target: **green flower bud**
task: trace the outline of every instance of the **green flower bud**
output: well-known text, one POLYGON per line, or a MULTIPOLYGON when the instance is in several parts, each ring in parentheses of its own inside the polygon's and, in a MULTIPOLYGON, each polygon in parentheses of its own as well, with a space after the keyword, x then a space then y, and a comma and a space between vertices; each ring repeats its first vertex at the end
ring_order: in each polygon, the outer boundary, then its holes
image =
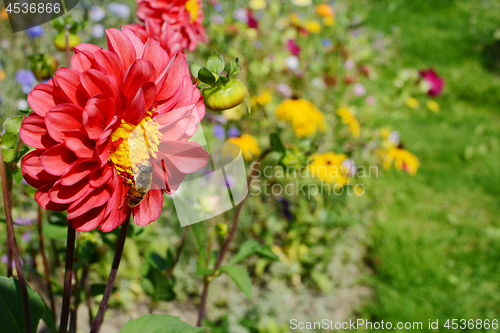
MULTIPOLYGON (((56 48, 62 51, 66 51, 66 37, 64 32, 60 32, 62 33, 57 34, 54 39, 54 44, 56 48)), ((71 33, 69 33, 68 42, 69 40, 69 47, 71 48, 76 46, 81 43, 79 36, 75 34, 71 33)))
POLYGON ((245 101, 249 95, 246 87, 239 79, 233 78, 228 80, 220 80, 212 87, 204 90, 205 101, 205 105, 213 111, 222 111, 236 107, 245 101))
POLYGON ((30 68, 33 73, 39 81, 51 78, 54 74, 57 68, 57 62, 55 58, 50 55, 46 54, 36 54, 31 56, 30 56, 29 60, 30 68))

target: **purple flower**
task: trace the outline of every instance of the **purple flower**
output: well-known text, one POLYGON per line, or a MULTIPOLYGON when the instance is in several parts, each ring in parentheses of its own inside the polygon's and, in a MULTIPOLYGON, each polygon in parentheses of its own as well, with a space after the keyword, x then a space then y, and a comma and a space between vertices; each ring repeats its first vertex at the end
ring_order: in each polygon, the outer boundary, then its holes
POLYGON ((215 24, 222 25, 224 23, 224 19, 223 16, 222 16, 218 14, 212 14, 211 17, 211 21, 215 23, 215 24))
POLYGON ((212 130, 214 135, 216 139, 220 140, 224 140, 225 138, 225 130, 223 126, 219 124, 217 124, 213 126, 212 130))
POLYGON ((287 43, 287 47, 291 54, 295 56, 298 56, 300 53, 301 49, 298 45, 294 39, 289 39, 287 43))
MULTIPOLYGON (((8 259, 7 255, 2 255, 0 260, 3 264, 7 264, 8 260, 8 259)), ((15 269, 16 266, 14 261, 12 258, 12 265, 15 269)), ((22 258, 20 258, 21 264, 21 266, 24 266, 24 262, 23 262, 22 258)))
POLYGON ((233 126, 228 129, 227 134, 229 138, 234 137, 239 137, 241 134, 240 130, 236 127, 233 126))
POLYGON ((26 34, 31 38, 36 38, 42 36, 44 32, 44 30, 42 26, 36 26, 31 28, 27 30, 26 29, 26 34))
POLYGON ((362 96, 366 94, 366 90, 364 86, 360 83, 356 83, 353 88, 353 92, 355 96, 362 96))
POLYGON ((332 43, 331 39, 326 38, 322 38, 321 41, 322 46, 324 47, 328 47, 332 46, 333 43, 332 43))
POLYGON ((29 70, 18 70, 15 78, 17 82, 21 84, 23 93, 28 94, 29 94, 35 85, 37 81, 35 75, 29 70))
POLYGON ((22 225, 27 226, 32 224, 35 222, 32 219, 28 218, 17 217, 16 219, 15 217, 14 223, 19 224, 17 225, 22 225))
POLYGON ((26 243, 31 241, 32 231, 30 230, 26 230, 21 237, 21 238, 25 243, 26 241, 26 243))
POLYGON ((287 98, 291 97, 293 93, 291 88, 286 84, 285 83, 281 83, 276 86, 277 91, 283 95, 283 96, 287 98))
POLYGON ((221 3, 217 3, 213 5, 213 6, 215 10, 215 11, 219 12, 219 13, 223 11, 223 7, 221 3))
POLYGON ((440 77, 437 74, 432 68, 428 68, 430 69, 423 71, 419 71, 419 75, 426 81, 430 84, 431 88, 429 89, 428 94, 430 96, 439 96, 442 92, 442 90, 444 86, 444 80, 440 77))

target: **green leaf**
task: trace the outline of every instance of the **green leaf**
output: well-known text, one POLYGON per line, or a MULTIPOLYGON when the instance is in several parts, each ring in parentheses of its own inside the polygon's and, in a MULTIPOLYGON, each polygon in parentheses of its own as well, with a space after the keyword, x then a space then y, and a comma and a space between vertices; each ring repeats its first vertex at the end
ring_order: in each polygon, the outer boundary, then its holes
POLYGON ((9 163, 15 160, 15 150, 13 149, 3 149, 2 147, 2 151, 3 157, 5 163, 9 163))
POLYGON ((193 62, 190 67, 190 71, 192 75, 194 78, 198 79, 198 74, 201 68, 202 67, 193 62))
POLYGON ((172 280, 168 280, 165 275, 159 270, 151 266, 147 276, 147 279, 152 283, 154 290, 154 294, 150 295, 153 299, 154 303, 160 300, 167 301, 171 301, 175 299, 176 295, 173 289, 174 285, 172 280))
POLYGON ((5 149, 9 149, 13 147, 16 144, 17 140, 17 135, 12 133, 6 133, 0 138, 1 148, 5 149))
POLYGON ((25 115, 26 116, 27 116, 33 112, 33 110, 29 109, 25 110, 19 110, 21 114, 25 115))
POLYGON ((208 69, 205 67, 204 67, 199 70, 198 75, 199 80, 209 85, 214 85, 217 80, 213 73, 208 69))
POLYGON ((234 266, 225 266, 220 268, 221 272, 228 274, 238 287, 246 296, 252 303, 252 297, 251 292, 252 286, 250 277, 246 271, 238 267, 234 266))
POLYGON ((6 133, 10 133, 16 135, 19 133, 21 126, 22 122, 24 118, 23 116, 15 116, 17 117, 12 117, 7 119, 4 123, 3 126, 2 135, 6 133))
POLYGON ((260 244, 256 241, 252 239, 249 239, 242 244, 239 250, 231 259, 228 264, 229 265, 233 265, 238 262, 256 253, 260 248, 260 244))
POLYGON ((166 269, 168 264, 166 259, 160 256, 158 253, 154 252, 150 254, 149 260, 152 266, 162 271, 166 269))
POLYGON ((210 71, 219 75, 221 74, 225 67, 225 63, 223 59, 218 53, 214 52, 209 58, 207 62, 207 67, 210 71))
POLYGON ((202 327, 194 327, 182 321, 179 317, 164 315, 159 315, 149 314, 151 315, 146 315, 134 320, 129 321, 119 333, 141 333, 145 332, 152 333, 202 333, 207 331, 209 329, 202 327))
POLYGON ((213 272, 213 270, 206 267, 206 260, 200 256, 200 257, 197 258, 197 263, 195 275, 198 276, 204 276, 211 275, 213 272))
POLYGON ((278 134, 276 133, 272 133, 270 136, 270 142, 271 148, 275 151, 280 153, 285 154, 286 152, 285 148, 278 134))
POLYGON ((46 307, 46 310, 44 315, 42 319, 51 333, 56 333, 58 332, 56 326, 52 313, 48 307, 46 307))
POLYGON ((230 62, 230 66, 228 74, 228 76, 226 77, 230 78, 233 76, 237 74, 241 71, 241 67, 238 64, 238 59, 235 60, 237 61, 232 61, 230 62))
POLYGON ((206 258, 206 250, 205 246, 207 237, 205 227, 203 223, 195 223, 197 224, 190 225, 190 229, 189 229, 193 237, 195 244, 195 246, 200 256, 200 258, 201 256, 205 262, 206 258))
POLYGON ((269 245, 263 245, 257 252, 257 254, 263 257, 265 257, 275 261, 280 261, 278 256, 274 253, 269 245))
MULTIPOLYGON (((26 333, 21 292, 19 282, 13 278, 0 277, 0 322, 2 332, 17 333, 26 333)), ((46 306, 39 294, 35 292, 28 286, 29 303, 31 324, 31 332, 37 332, 38 325, 40 320, 44 315, 46 311, 46 306)))
POLYGON ((23 177, 22 172, 20 168, 19 168, 13 173, 13 177, 17 185, 18 183, 18 185, 22 183, 23 177))

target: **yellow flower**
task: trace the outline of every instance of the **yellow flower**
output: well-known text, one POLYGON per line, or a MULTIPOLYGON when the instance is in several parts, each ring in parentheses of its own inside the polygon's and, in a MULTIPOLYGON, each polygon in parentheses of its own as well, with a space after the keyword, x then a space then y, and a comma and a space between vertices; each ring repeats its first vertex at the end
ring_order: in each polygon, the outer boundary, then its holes
POLYGON ((327 4, 319 4, 316 8, 316 12, 318 15, 323 17, 326 18, 334 17, 335 14, 333 8, 327 4))
POLYGON ((260 155, 260 149, 257 140, 252 136, 248 134, 244 134, 239 137, 233 137, 227 140, 227 142, 237 144, 240 148, 244 158, 246 161, 250 161, 255 156, 260 155))
POLYGON ((380 131, 381 137, 384 139, 388 139, 389 136, 392 131, 387 127, 383 127, 380 131))
POLYGON ((430 111, 431 110, 433 112, 438 112, 440 108, 439 109, 439 104, 433 100, 429 100, 426 104, 430 111))
POLYGON ((275 111, 275 113, 278 119, 283 121, 290 122, 296 135, 299 137, 307 137, 315 134, 319 129, 322 133, 326 131, 326 122, 323 113, 319 110, 316 107, 313 103, 304 99, 287 99, 278 105, 275 111))
POLYGON ((381 152, 383 159, 383 167, 385 170, 389 170, 393 161, 395 166, 396 170, 403 170, 407 172, 412 176, 416 175, 418 168, 420 164, 418 159, 415 155, 404 149, 395 147, 381 152))
POLYGON ((419 105, 419 103, 417 99, 412 97, 410 97, 405 101, 407 102, 405 102, 407 106, 413 109, 417 108, 419 105))
POLYGON ((321 30, 321 25, 319 22, 315 21, 307 21, 305 24, 305 29, 311 33, 319 33, 321 30))
POLYGON ((349 130, 353 137, 358 138, 360 135, 360 126, 358 121, 348 106, 343 106, 336 111, 337 115, 341 117, 341 120, 343 124, 349 125, 349 130))
POLYGON ((8 15, 6 10, 4 7, 0 13, 0 20, 6 20, 8 19, 8 15))
POLYGON ((252 97, 251 100, 251 106, 254 107, 258 105, 259 105, 263 106, 272 102, 272 96, 269 90, 265 90, 260 94, 252 97))
POLYGON ((297 6, 310 6, 312 4, 312 0, 291 0, 292 4, 293 4, 297 6))
POLYGON ((6 76, 6 74, 4 70, 2 69, 0 69, 0 82, 4 80, 6 76))
POLYGON ((249 7, 254 10, 261 10, 266 8, 267 6, 267 2, 264 0, 251 0, 249 3, 249 7))
POLYGON ((300 18, 297 14, 293 13, 289 15, 289 20, 291 24, 297 26, 301 26, 301 22, 300 18))
POLYGON ((332 152, 321 154, 315 154, 310 157, 312 159, 312 163, 308 164, 308 171, 311 176, 319 179, 324 181, 329 184, 335 183, 344 186, 348 181, 350 179, 349 174, 349 169, 343 166, 342 167, 342 162, 348 158, 346 154, 336 154, 332 152))
POLYGON ((333 26, 335 23, 335 19, 333 15, 332 17, 328 17, 324 18, 324 20, 323 21, 326 26, 333 26))

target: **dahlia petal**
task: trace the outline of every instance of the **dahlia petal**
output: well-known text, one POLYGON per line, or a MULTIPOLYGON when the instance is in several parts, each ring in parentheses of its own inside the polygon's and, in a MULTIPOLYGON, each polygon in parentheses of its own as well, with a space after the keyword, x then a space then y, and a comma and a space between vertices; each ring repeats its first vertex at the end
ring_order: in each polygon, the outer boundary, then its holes
POLYGON ((195 104, 192 102, 197 102, 198 100, 194 101, 193 98, 193 91, 195 90, 192 83, 191 79, 189 76, 185 76, 183 81, 182 84, 182 93, 177 103, 174 107, 177 108, 187 106, 191 104, 195 104))
POLYGON ((112 88, 112 84, 104 73, 94 69, 90 69, 81 74, 81 82, 90 97, 94 96, 101 93, 109 94, 111 96, 116 95, 112 88))
POLYGON ((85 51, 90 53, 93 54, 100 50, 102 50, 102 48, 93 44, 87 43, 82 43, 80 44, 79 44, 72 49, 75 49, 77 51, 85 51))
POLYGON ((71 61, 71 67, 81 73, 89 69, 93 66, 95 60, 93 54, 87 51, 77 51, 77 53, 72 56, 71 61))
POLYGON ((61 176, 64 174, 67 167, 75 162, 77 158, 72 151, 65 147, 63 143, 62 143, 55 146, 44 151, 41 155, 40 160, 43 167, 47 172, 53 175, 57 176, 61 176))
POLYGON ((59 204, 54 202, 50 200, 48 192, 49 192, 52 187, 52 183, 48 185, 44 186, 38 190, 35 194, 34 198, 42 208, 46 210, 57 211, 63 211, 67 210, 68 206, 67 204, 59 204))
POLYGON ((116 54, 121 60, 125 68, 129 68, 136 58, 136 53, 133 45, 130 39, 122 32, 116 29, 106 29, 107 38, 108 50, 116 54))
POLYGON ((131 101, 135 96, 140 86, 145 82, 150 81, 154 81, 156 77, 155 69, 153 65, 149 60, 141 59, 137 59, 130 67, 127 71, 124 78, 122 91, 127 99, 127 101, 131 101))
POLYGON ((161 100, 159 103, 158 94, 157 97, 157 113, 159 114, 163 114, 171 111, 178 102, 182 94, 182 89, 180 85, 179 87, 175 88, 175 91, 174 91, 172 96, 167 99, 161 100))
POLYGON ((80 81, 80 73, 73 69, 68 69, 63 67, 58 70, 55 74, 53 79, 55 83, 60 89, 65 96, 68 102, 74 103, 83 107, 88 99, 88 96, 80 81))
POLYGON ((157 115, 153 120, 162 127, 173 124, 191 113, 193 109, 193 106, 189 106, 173 109, 168 109, 166 104, 161 104, 156 107, 157 115))
POLYGON ((46 84, 38 84, 30 93, 27 99, 30 106, 36 114, 43 117, 53 107, 58 104, 67 103, 66 99, 58 87, 52 85, 46 84))
POLYGON ((95 150, 96 142, 90 139, 87 135, 80 131, 70 131, 65 133, 66 137, 64 141, 66 147, 72 151, 78 158, 85 159, 89 159, 93 158, 95 150))
POLYGON ((51 109, 45 116, 45 124, 50 135, 55 141, 61 142, 65 139, 66 135, 64 133, 65 131, 78 130, 82 128, 82 115, 83 109, 77 105, 68 103, 60 104, 51 109))
POLYGON ((45 171, 42 166, 40 160, 40 156, 44 150, 35 150, 30 152, 24 156, 21 162, 21 170, 23 174, 24 179, 32 186, 36 188, 40 188, 50 183, 51 185, 57 181, 58 177, 50 174, 45 171))
POLYGON ((94 171, 98 168, 98 164, 94 161, 84 161, 84 162, 71 166, 65 173, 61 178, 61 185, 66 186, 70 186, 75 184, 84 179, 94 171))
POLYGON ((80 216, 72 220, 68 221, 74 229, 81 232, 85 232, 90 231, 98 227, 102 222, 105 217, 106 205, 104 205, 99 207, 95 208, 80 216))
POLYGON ((89 183, 91 187, 96 188, 103 186, 112 176, 114 167, 113 167, 109 164, 108 164, 103 167, 93 172, 89 178, 89 183))
POLYGON ((132 44, 136 53, 136 56, 140 55, 143 51, 144 45, 144 43, 138 35, 132 30, 125 26, 126 27, 122 27, 122 32, 128 37, 132 44))
POLYGON ((177 168, 169 159, 165 158, 163 159, 154 161, 155 166, 155 171, 153 179, 152 189, 161 189, 170 194, 174 193, 179 187, 182 182, 186 177, 186 173, 180 172, 177 168))
MULTIPOLYGON (((100 228, 103 232, 108 232, 113 230, 117 227, 124 223, 124 222, 128 217, 131 212, 130 207, 126 204, 125 200, 128 192, 128 187, 125 183, 123 179, 119 179, 117 185, 111 198, 108 203, 108 209, 109 215, 106 220, 102 224, 100 228)), ((115 177, 119 178, 118 176, 115 177)))
POLYGON ((145 226, 158 219, 159 215, 160 216, 163 204, 163 192, 158 189, 151 189, 146 195, 144 199, 140 205, 132 209, 134 219, 134 223, 139 226, 145 226))
POLYGON ((124 111, 123 115, 123 119, 127 122, 136 125, 140 123, 145 116, 146 108, 145 100, 143 91, 141 86, 135 96, 129 103, 128 108, 124 111))
POLYGON ((115 116, 109 123, 102 133, 97 142, 97 146, 96 148, 99 159, 101 163, 101 167, 107 163, 112 142, 111 139, 111 135, 114 129, 118 122, 119 118, 115 116))
POLYGON ((159 42, 155 40, 150 38, 144 46, 143 51, 140 57, 149 61, 154 65, 156 74, 160 75, 164 68, 166 68, 169 62, 169 58, 167 53, 161 47, 159 42))
POLYGON ((89 192, 83 199, 73 203, 69 205, 68 210, 68 219, 72 219, 82 215, 82 214, 86 213, 93 208, 102 206, 107 203, 111 196, 110 189, 106 186, 104 186, 89 192))
POLYGON ((209 160, 210 156, 198 143, 194 142, 172 141, 162 142, 162 144, 158 147, 163 156, 160 158, 165 158, 169 160, 183 173, 192 173, 206 166, 209 160))
POLYGON ((48 193, 50 200, 56 203, 65 204, 71 203, 80 199, 89 191, 90 187, 88 181, 89 180, 85 178, 77 183, 70 186, 65 186, 59 181, 54 184, 48 193))
POLYGON ((48 132, 43 118, 35 114, 31 114, 23 120, 22 125, 20 131, 20 136, 23 142, 29 146, 36 148, 48 148, 56 145, 58 143, 52 139, 48 132))
POLYGON ((156 98, 156 90, 157 92, 156 86, 154 83, 149 81, 150 82, 145 82, 142 84, 142 88, 144 96, 145 102, 145 109, 147 110, 151 109, 151 108, 155 102, 156 98))
POLYGON ((90 99, 87 103, 83 112, 83 123, 84 127, 88 134, 90 139, 98 139, 106 127, 109 120, 113 117, 116 110, 115 102, 109 95, 105 94, 97 94, 90 99))
POLYGON ((185 55, 181 53, 177 53, 171 60, 168 66, 161 74, 160 72, 157 79, 155 82, 159 88, 157 100, 166 100, 171 98, 177 91, 182 84, 185 77, 190 75, 188 66, 185 55))
POLYGON ((118 78, 120 82, 122 82, 125 69, 123 64, 119 57, 114 53, 107 50, 102 49, 95 53, 95 58, 98 69, 104 70, 118 78))
POLYGON ((172 140, 177 140, 184 136, 188 127, 190 122, 190 118, 184 118, 166 127, 161 129, 162 135, 162 142, 172 140))

